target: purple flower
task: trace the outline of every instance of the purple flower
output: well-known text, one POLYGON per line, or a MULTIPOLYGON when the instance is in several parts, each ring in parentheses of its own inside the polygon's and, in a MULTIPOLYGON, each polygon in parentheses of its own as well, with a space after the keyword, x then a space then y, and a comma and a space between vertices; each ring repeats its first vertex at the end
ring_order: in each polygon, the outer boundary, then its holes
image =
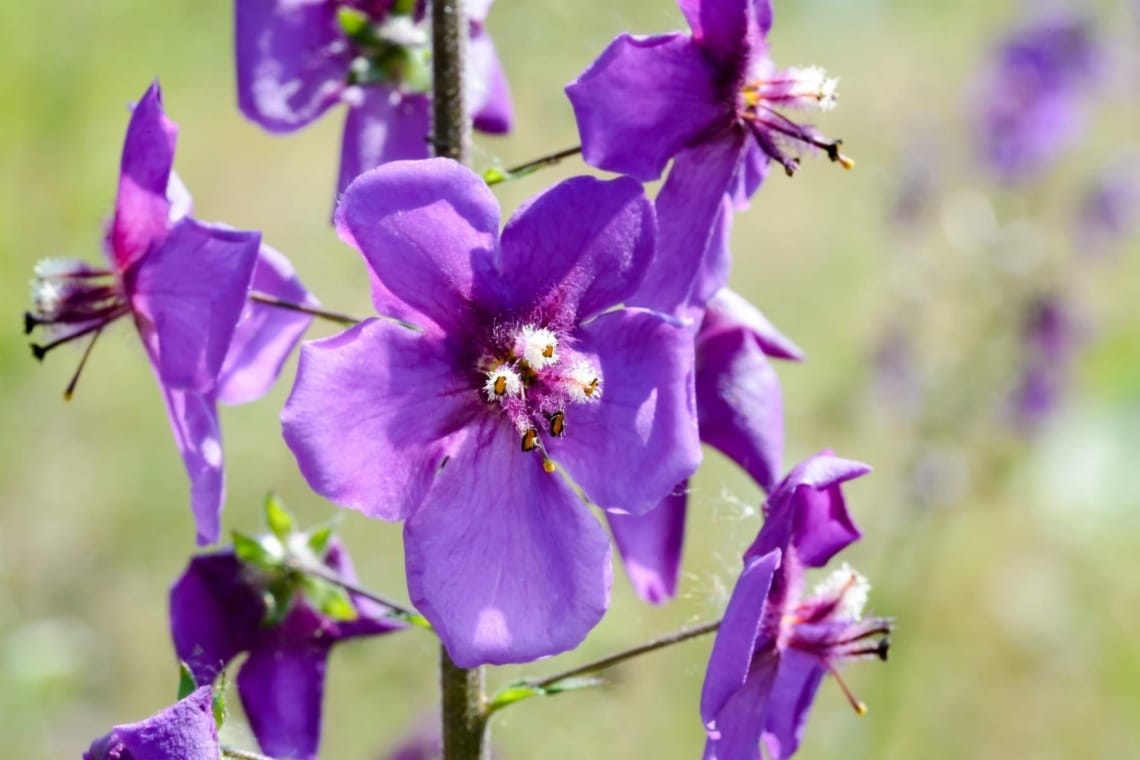
POLYGON ((140 722, 116 726, 106 735, 94 741, 83 756, 83 760, 218 760, 220 750, 212 704, 212 688, 207 685, 196 690, 175 704, 140 722))
POLYGON ((861 618, 870 586, 864 578, 844 564, 805 597, 802 591, 805 567, 822 568, 831 557, 861 536, 846 510, 841 483, 869 472, 867 465, 841 459, 824 452, 801 463, 776 487, 765 506, 766 522, 744 558, 744 569, 730 599, 711 654, 701 698, 701 714, 708 733, 705 757, 711 760, 759 760, 761 741, 770 760, 784 760, 796 752, 814 695, 825 674, 833 675, 859 714, 866 709, 847 688, 837 672, 838 665, 849 659, 887 656, 890 622, 882 618, 861 618))
POLYGON ((409 593, 460 666, 526 661, 575 647, 608 607, 610 580, 609 540, 570 482, 600 508, 638 514, 648 510, 695 470, 701 459, 692 399, 691 336, 658 313, 618 307, 635 291, 653 256, 654 215, 640 185, 627 177, 607 182, 585 177, 568 180, 533 199, 512 217, 500 236, 498 203, 481 178, 450 160, 391 163, 361 176, 347 190, 335 215, 340 236, 361 251, 373 272, 373 297, 379 313, 413 323, 414 330, 387 319, 370 319, 338 336, 304 345, 295 386, 282 415, 284 435, 311 487, 329 500, 384 520, 406 520, 404 532, 409 593))
POLYGON ((1083 16, 1055 15, 1036 17, 1027 24, 1014 30, 1002 45, 977 97, 980 102, 976 128, 979 145, 985 163, 1005 182, 1029 181, 1048 166, 1080 136, 1084 119, 1082 97, 1096 78, 1099 67, 1099 54, 1090 24, 1083 16))
MULTIPOLYGON (((239 105, 246 116, 271 132, 290 132, 309 124, 338 102, 345 102, 349 109, 344 128, 338 184, 338 195, 362 171, 393 160, 425 158, 430 155, 429 141, 431 110, 430 32, 426 22, 426 0, 235 0, 237 73, 239 105)), ((510 130, 513 117, 509 88, 493 44, 483 24, 493 0, 480 0, 468 4, 471 19, 467 87, 475 128, 488 133, 502 133, 510 130)))
MULTIPOLYGON (((802 351, 774 327, 758 310, 736 293, 725 288, 710 302, 696 338, 696 396, 700 439, 722 452, 749 473, 766 492, 772 488, 782 467, 783 443, 783 405, 779 379, 768 358, 803 360, 802 351)), ((628 575, 638 596, 652 603, 661 603, 675 596, 679 574, 687 500, 687 482, 682 482, 657 508, 643 515, 606 514, 628 575)))
POLYGON ((1140 161, 1134 157, 1129 161, 1125 161, 1123 165, 1115 164, 1100 175, 1086 192, 1078 207, 1076 241, 1081 254, 1093 254, 1102 252, 1107 248, 1128 239, 1140 225, 1140 177, 1136 174, 1140 166, 1140 161))
MULTIPOLYGON (((288 611, 275 624, 268 624, 266 594, 280 590, 281 579, 242 561, 231 551, 193 557, 186 571, 172 587, 170 597, 170 623, 176 654, 190 669, 197 683, 212 683, 229 662, 242 653, 248 653, 237 675, 237 686, 247 718, 262 749, 273 756, 304 759, 316 757, 319 741, 326 662, 332 645, 350 638, 388 633, 401 628, 380 605, 355 595, 349 597, 357 615, 349 620, 336 620, 316 610, 299 591, 283 594, 289 601, 288 611)), ((356 580, 348 553, 334 540, 329 546, 322 562, 350 584, 356 580)), ((288 550, 312 553, 306 547, 291 541, 288 550)), ((263 540, 275 542, 279 554, 287 550, 271 535, 263 540)))
POLYGON ((310 321, 310 317, 248 302, 250 285, 270 295, 301 301, 311 300, 282 255, 260 243, 260 234, 203 223, 190 216, 190 198, 172 168, 177 127, 163 112, 159 85, 153 84, 134 108, 125 140, 115 212, 106 237, 107 267, 74 260, 45 260, 35 268, 33 311, 25 315, 26 331, 44 327, 52 336, 50 343, 32 346, 38 360, 57 346, 88 336, 93 340, 115 320, 130 316, 138 329, 158 379, 178 445, 191 481, 191 502, 200 544, 217 541, 224 494, 221 441, 215 402, 238 403, 258 397, 270 387, 286 357, 310 321))
POLYGON ((1058 406, 1069 382, 1074 356, 1082 338, 1082 331, 1069 304, 1055 294, 1044 294, 1029 304, 1022 332, 1023 352, 1024 356, 1020 380, 1014 395, 1014 411, 1017 423, 1025 428, 1033 428, 1042 423, 1058 406))

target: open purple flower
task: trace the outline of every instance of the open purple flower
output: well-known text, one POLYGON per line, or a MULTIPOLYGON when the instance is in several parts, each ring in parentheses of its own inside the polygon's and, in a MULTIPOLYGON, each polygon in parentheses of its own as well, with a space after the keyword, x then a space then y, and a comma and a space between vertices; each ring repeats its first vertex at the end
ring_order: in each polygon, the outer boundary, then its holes
MULTIPOLYGON (((725 288, 710 302, 696 338, 696 398, 700 439, 723 453, 748 472, 765 491, 771 491, 782 468, 783 444, 783 412, 781 387, 770 358, 800 361, 804 356, 798 347, 778 331, 757 309, 736 293, 725 288)), ((638 596, 652 603, 661 603, 675 596, 679 573, 687 505, 687 483, 682 482, 657 508, 643 515, 608 514, 609 523, 628 575, 638 596)))
MULTIPOLYGON (((290 132, 309 124, 338 102, 344 101, 349 109, 344 128, 338 184, 338 195, 359 173, 392 160, 428 158, 431 109, 430 35, 426 0, 235 0, 237 74, 239 106, 246 116, 271 132, 290 132)), ((480 0, 468 4, 471 19, 468 78, 469 106, 477 129, 490 133, 508 132, 514 116, 507 80, 483 23, 493 0, 480 0)))
POLYGON ((861 536, 847 512, 840 484, 870 471, 865 464, 840 459, 823 452, 801 463, 776 487, 765 506, 766 522, 744 557, 744 569, 730 599, 711 654, 701 698, 701 715, 709 735, 705 756, 708 760, 759 760, 761 741, 770 760, 784 760, 796 752, 814 695, 825 675, 833 675, 860 715, 866 708, 849 691, 836 670, 846 660, 873 657, 887 659, 889 621, 882 618, 861 618, 870 584, 845 564, 805 597, 802 590, 804 569, 823 567, 831 557, 861 536))
POLYGON ((1060 404, 1070 380, 1074 357, 1083 339, 1081 327, 1071 305, 1057 294, 1043 294, 1029 303, 1022 331, 1023 360, 1020 378, 1013 399, 1014 420, 1023 428, 1031 429, 1041 424, 1060 404))
MULTIPOLYGON (((277 623, 266 622, 268 611, 265 595, 273 590, 274 579, 262 569, 243 562, 230 551, 193 557, 186 571, 172 587, 170 597, 170 625, 177 657, 189 667, 197 684, 211 684, 228 663, 244 652, 248 654, 237 675, 238 692, 255 737, 264 751, 278 758, 316 758, 319 743, 325 672, 329 651, 336 643, 350 638, 388 633, 402 628, 379 604, 357 596, 349 595, 357 616, 348 620, 335 620, 315 609, 300 591, 288 595, 290 607, 277 623)), ((347 582, 356 582, 349 555, 338 542, 332 542, 322 562, 347 582)), ((306 551, 304 546, 290 546, 289 551, 306 551)))
POLYGON ((512 217, 499 237, 499 206, 483 180, 451 160, 390 163, 361 176, 346 190, 336 215, 340 236, 361 251, 373 273, 376 310, 416 325, 414 330, 387 319, 370 319, 338 336, 304 345, 295 386, 282 415, 285 438, 313 490, 339 504, 383 520, 407 520, 404 531, 409 593, 460 666, 527 661, 576 646, 608 607, 611 576, 608 539, 571 484, 605 510, 644 513, 695 470, 701 458, 692 401, 691 335, 660 314, 618 306, 635 291, 653 255, 654 215, 640 185, 627 177, 607 182, 585 177, 568 180, 533 199, 512 217))
MULTIPOLYGON (((190 198, 172 170, 177 127, 163 112, 159 85, 154 83, 133 110, 125 141, 115 211, 106 239, 107 266, 75 260, 48 259, 36 266, 32 311, 24 316, 26 331, 42 328, 53 336, 49 343, 32 347, 37 360, 58 346, 91 336, 80 370, 99 334, 119 318, 131 317, 138 329, 162 389, 173 431, 191 481, 191 501, 200 544, 217 541, 224 494, 221 441, 215 401, 238 403, 258 397, 268 389, 311 317, 248 302, 251 284, 267 294, 300 302, 311 300, 282 255, 260 243, 260 234, 203 223, 190 216, 190 198)), ((65 394, 69 398, 79 372, 65 394)))
POLYGON ((175 704, 140 722, 115 726, 110 733, 94 741, 83 756, 83 760, 218 760, 220 752, 216 725, 212 705, 212 688, 207 685, 196 690, 175 704))
POLYGON ((976 128, 980 150, 985 163, 1003 182, 1029 181, 1050 164, 1080 136, 1084 120, 1083 98, 1099 72, 1099 54, 1091 25, 1082 15, 1055 14, 1034 18, 1025 25, 1014 30, 1002 45, 977 97, 980 102, 976 128))

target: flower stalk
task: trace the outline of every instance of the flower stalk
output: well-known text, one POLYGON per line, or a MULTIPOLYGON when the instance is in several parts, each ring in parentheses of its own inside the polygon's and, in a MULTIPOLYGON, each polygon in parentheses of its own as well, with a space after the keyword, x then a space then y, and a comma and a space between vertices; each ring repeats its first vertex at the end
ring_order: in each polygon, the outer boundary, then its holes
POLYGON ((327 310, 307 304, 294 302, 271 295, 255 291, 250 291, 249 296, 250 301, 272 307, 306 314, 348 327, 354 326, 363 320, 346 314, 327 310))

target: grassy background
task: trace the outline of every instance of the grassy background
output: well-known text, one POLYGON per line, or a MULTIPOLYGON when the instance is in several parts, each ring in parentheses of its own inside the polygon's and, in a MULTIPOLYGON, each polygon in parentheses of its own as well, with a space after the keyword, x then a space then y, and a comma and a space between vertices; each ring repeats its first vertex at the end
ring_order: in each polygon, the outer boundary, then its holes
MULTIPOLYGON (((1014 11, 1011 3, 806 0, 779 4, 772 45, 778 63, 823 65, 842 78, 842 107, 819 119, 826 133, 843 136, 859 167, 852 173, 810 160, 793 182, 774 174, 734 229, 734 284, 809 352, 807 364, 784 367, 789 464, 824 446, 874 464, 877 472, 848 488, 850 504, 867 537, 846 558, 872 577, 872 610, 898 618, 891 664, 853 666, 846 677, 872 710, 857 720, 833 684, 824 684, 801 755, 822 758, 1039 758, 1132 756, 1140 745, 1140 571, 1140 469, 1140 257, 1134 240, 1108 261, 1075 260, 1069 241, 1073 201, 1083 181, 1115 159, 1140 126, 1128 70, 1098 93, 1088 140, 1027 194, 994 191, 972 161, 968 142, 969 84, 1014 11), (1058 284, 1082 304, 1095 331, 1075 368, 1073 391, 1064 409, 1030 442, 1011 435, 997 410, 1016 364, 1009 305, 1042 279, 1058 284), (885 330, 899 327, 911 338, 925 394, 919 403, 875 386, 871 358, 885 330), (902 231, 887 219, 903 171, 916 166, 931 171, 937 191, 919 225, 902 231)), ((10 328, 0 331, 0 629, 0 757, 75 757, 112 724, 141 718, 173 700, 177 680, 166 628, 165 592, 194 548, 185 479, 138 339, 125 323, 103 338, 71 404, 59 400, 79 353, 61 352, 37 367, 18 328, 33 264, 44 256, 98 257, 102 225, 111 207, 127 105, 158 75, 181 134, 176 166, 194 195, 197 217, 263 230, 328 306, 368 313, 363 264, 327 227, 341 113, 287 138, 270 137, 240 116, 234 102, 231 3, 72 0, 66 3, 0 3, 0 231, 0 292, 10 328)), ((505 758, 696 757, 703 738, 696 707, 709 641, 660 653, 621 670, 611 690, 519 705, 496 720, 496 743, 505 758)), ((511 164, 577 142, 563 88, 620 31, 665 32, 682 26, 669 0, 501 2, 489 22, 510 75, 520 118, 514 136, 479 141, 477 162, 511 164)), ((714 452, 695 482, 681 599, 652 609, 634 599, 618 571, 611 612, 578 651, 553 662, 493 672, 492 682, 568 666, 720 611, 744 547, 758 528, 759 491, 714 452)), ((436 703, 435 653, 429 636, 414 633, 341 646, 330 663, 324 750, 329 758, 376 758, 436 703)), ((336 510, 308 491, 280 437, 277 415, 290 385, 293 367, 264 402, 223 411, 229 483, 226 528, 257 529, 260 498, 272 486, 307 520, 324 520, 336 510)), ((366 585, 403 597, 400 527, 346 514, 343 529, 366 585)), ((1121 3, 1092 4, 1118 52, 1137 49, 1140 31, 1121 3)), ((499 194, 508 210, 555 179, 584 170, 574 162, 503 188, 499 194)), ((246 746, 239 714, 227 727, 232 741, 246 746)))

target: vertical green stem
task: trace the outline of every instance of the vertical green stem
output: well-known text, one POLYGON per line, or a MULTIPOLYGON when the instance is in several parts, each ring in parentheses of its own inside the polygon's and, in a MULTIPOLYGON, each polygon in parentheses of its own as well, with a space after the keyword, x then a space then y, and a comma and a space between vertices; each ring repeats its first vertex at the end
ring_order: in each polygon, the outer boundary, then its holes
MULTIPOLYGON (((436 155, 452 158, 466 165, 469 161, 470 143, 470 122, 465 110, 464 80, 467 48, 468 22, 464 0, 431 0, 433 87, 433 147, 436 155)), ((450 658, 445 648, 441 644, 440 659, 441 707, 444 760, 484 760, 489 756, 485 744, 487 725, 483 668, 461 669, 450 658)))

